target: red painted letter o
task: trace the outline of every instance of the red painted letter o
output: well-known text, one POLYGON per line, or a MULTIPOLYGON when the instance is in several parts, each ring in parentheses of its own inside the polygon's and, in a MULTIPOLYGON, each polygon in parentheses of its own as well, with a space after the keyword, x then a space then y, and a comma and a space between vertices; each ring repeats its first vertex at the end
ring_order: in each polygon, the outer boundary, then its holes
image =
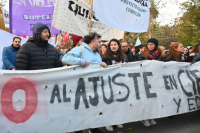
POLYGON ((6 83, 2 90, 1 97, 1 109, 4 115, 11 121, 15 123, 23 123, 27 121, 32 116, 36 109, 38 101, 37 92, 34 86, 31 82, 26 79, 22 78, 13 78, 6 83), (12 105, 13 99, 12 101, 13 93, 17 90, 19 90, 20 89, 25 91, 26 100, 26 104, 24 109, 20 111, 16 111, 13 107, 13 103, 12 105))

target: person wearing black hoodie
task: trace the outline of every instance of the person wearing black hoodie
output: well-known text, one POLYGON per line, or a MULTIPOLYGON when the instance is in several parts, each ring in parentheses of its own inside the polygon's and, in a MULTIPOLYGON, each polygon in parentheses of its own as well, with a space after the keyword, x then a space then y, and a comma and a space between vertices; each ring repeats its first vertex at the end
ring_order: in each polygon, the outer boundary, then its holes
POLYGON ((36 23, 33 28, 33 38, 31 38, 24 44, 23 44, 18 53, 16 57, 16 61, 15 66, 16 66, 16 70, 32 70, 47 69, 51 68, 62 67, 62 64, 60 60, 57 55, 56 49, 52 45, 48 43, 48 40, 51 36, 48 26, 42 23, 36 23))
POLYGON ((136 61, 135 57, 129 48, 129 45, 127 41, 122 41, 121 44, 121 48, 124 53, 126 56, 126 62, 132 62, 136 61))

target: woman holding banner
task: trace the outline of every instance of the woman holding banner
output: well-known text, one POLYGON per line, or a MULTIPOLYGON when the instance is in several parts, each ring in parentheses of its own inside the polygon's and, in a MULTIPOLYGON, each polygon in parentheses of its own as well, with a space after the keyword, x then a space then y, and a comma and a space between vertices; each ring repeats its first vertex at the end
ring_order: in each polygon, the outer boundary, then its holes
POLYGON ((147 45, 145 49, 143 54, 141 54, 138 58, 138 60, 160 60, 161 56, 162 56, 162 52, 160 48, 158 46, 158 40, 154 38, 152 38, 148 40, 147 45))
MULTIPOLYGON (((102 62, 104 62, 108 65, 113 65, 121 63, 124 63, 125 61, 125 56, 121 48, 120 42, 116 39, 111 39, 109 43, 105 54, 102 59, 102 62)), ((111 126, 106 126, 106 129, 109 131, 113 131, 113 127, 111 126)), ((117 125, 118 128, 123 128, 123 125, 117 125)))
POLYGON ((109 43, 105 54, 102 59, 102 62, 104 62, 108 65, 112 65, 126 62, 126 58, 124 53, 123 52, 121 48, 120 42, 116 39, 111 39, 109 43))
MULTIPOLYGON (((139 55, 138 60, 160 60, 161 56, 162 56, 162 52, 160 48, 158 46, 158 40, 154 38, 152 38, 148 40, 147 45, 145 49, 143 54, 139 55)), ((148 120, 144 120, 140 121, 144 124, 144 126, 148 127, 152 125, 156 125, 157 124, 154 119, 150 119, 148 120)))
POLYGON ((183 55, 182 54, 182 53, 184 49, 183 44, 182 44, 179 42, 173 42, 170 47, 168 52, 165 56, 161 58, 161 61, 168 62, 169 61, 173 61, 182 62, 184 59, 183 55))

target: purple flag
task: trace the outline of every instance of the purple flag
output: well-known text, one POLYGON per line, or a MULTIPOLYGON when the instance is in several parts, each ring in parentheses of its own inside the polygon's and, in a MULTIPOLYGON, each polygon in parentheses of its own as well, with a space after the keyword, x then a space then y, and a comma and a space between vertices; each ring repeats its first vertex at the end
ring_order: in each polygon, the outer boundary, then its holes
MULTIPOLYGON (((10 32, 13 34, 21 36, 32 36, 33 34, 32 32, 34 24, 35 24, 39 22, 46 24, 51 30, 51 25, 53 17, 54 8, 55 0, 10 0, 9 6, 10 12, 10 32)), ((52 33, 52 35, 60 33, 60 30, 53 28, 52 33)))

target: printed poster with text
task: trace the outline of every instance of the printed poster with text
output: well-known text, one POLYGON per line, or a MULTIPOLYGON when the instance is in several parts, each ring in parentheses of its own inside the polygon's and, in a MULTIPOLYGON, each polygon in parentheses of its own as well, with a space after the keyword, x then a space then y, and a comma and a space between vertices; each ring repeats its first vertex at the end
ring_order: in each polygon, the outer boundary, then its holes
MULTIPOLYGON (((10 18, 10 32, 13 34, 21 36, 32 36, 33 33, 32 32, 34 24, 35 24, 39 22, 46 24, 51 30, 51 25, 53 16, 55 0, 10 0, 9 6, 10 18)), ((60 30, 53 28, 52 35, 60 33, 60 30)))

